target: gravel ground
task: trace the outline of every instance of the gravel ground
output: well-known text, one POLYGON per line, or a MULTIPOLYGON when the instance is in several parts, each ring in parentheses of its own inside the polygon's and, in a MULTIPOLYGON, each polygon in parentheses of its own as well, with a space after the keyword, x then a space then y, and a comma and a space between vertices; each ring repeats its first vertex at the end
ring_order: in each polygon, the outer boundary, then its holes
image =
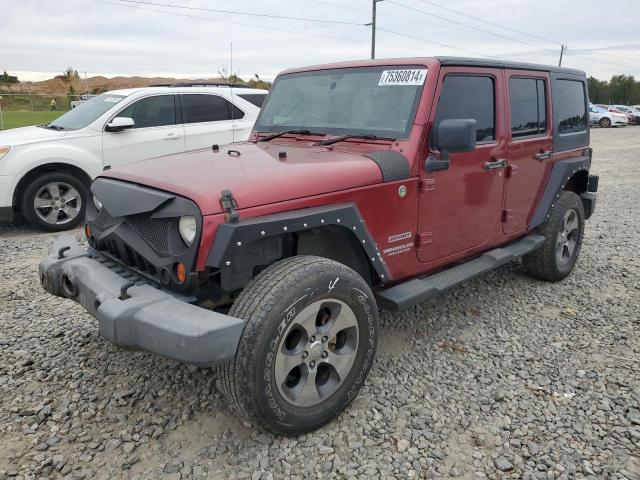
POLYGON ((215 388, 215 375, 210 370, 187 367, 146 353, 120 351, 99 336, 95 321, 73 302, 52 297, 39 288, 36 265, 54 236, 35 232, 24 226, 0 225, 0 478, 211 478, 215 479, 328 478, 611 478, 640 480, 640 260, 637 249, 640 242, 640 127, 623 129, 593 130, 594 171, 601 176, 599 202, 594 216, 588 223, 582 254, 574 273, 561 284, 547 284, 527 278, 518 264, 510 265, 400 315, 383 314, 379 356, 367 383, 357 399, 337 421, 315 433, 293 438, 276 438, 230 416, 215 388))

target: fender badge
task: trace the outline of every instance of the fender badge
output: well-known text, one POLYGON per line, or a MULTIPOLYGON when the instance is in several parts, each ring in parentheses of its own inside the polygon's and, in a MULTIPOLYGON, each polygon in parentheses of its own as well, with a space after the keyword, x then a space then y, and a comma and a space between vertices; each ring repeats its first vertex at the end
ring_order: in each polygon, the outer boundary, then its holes
POLYGON ((407 192, 407 188, 405 185, 401 185, 398 190, 398 195, 402 198, 404 198, 406 196, 407 192))

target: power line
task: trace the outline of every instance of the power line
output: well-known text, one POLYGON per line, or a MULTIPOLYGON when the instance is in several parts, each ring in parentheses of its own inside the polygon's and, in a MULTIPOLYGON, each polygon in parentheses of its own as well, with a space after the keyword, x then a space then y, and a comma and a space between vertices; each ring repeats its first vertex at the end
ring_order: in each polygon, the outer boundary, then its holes
POLYGON ((219 20, 208 17, 199 16, 188 14, 154 9, 103 0, 93 0, 94 2, 146 11, 182 17, 208 21, 225 24, 231 24, 256 28, 266 30, 276 31, 300 35, 339 40, 344 40, 359 43, 368 43, 368 41, 344 37, 334 36, 308 32, 304 32, 276 27, 271 27, 240 22, 229 20, 219 20))
POLYGON ((456 14, 476 20, 486 24, 494 26, 502 29, 511 31, 516 33, 559 45, 561 42, 544 37, 529 33, 509 27, 502 25, 468 14, 459 11, 451 8, 442 6, 428 0, 419 0, 420 2, 434 6, 438 8, 452 12, 456 14))
POLYGON ((258 17, 290 20, 312 22, 326 23, 343 25, 360 26, 364 25, 364 23, 359 23, 336 20, 301 17, 295 17, 267 14, 229 10, 214 9, 201 7, 195 7, 163 3, 138 0, 118 0, 116 1, 151 6, 164 7, 181 9, 185 10, 200 11, 238 15, 253 16, 258 17))
POLYGON ((383 28, 378 27, 378 30, 381 31, 399 36, 416 40, 436 45, 443 47, 452 49, 460 51, 467 53, 471 53, 475 55, 479 55, 491 58, 496 58, 485 54, 471 50, 465 49, 442 43, 403 33, 397 32, 383 28))
POLYGON ((552 52, 556 54, 555 50, 548 49, 535 44, 504 35, 486 30, 461 22, 427 12, 423 10, 412 7, 399 3, 394 0, 386 0, 386 3, 394 4, 403 8, 410 10, 445 21, 487 34, 520 43, 525 45, 532 46, 552 52))

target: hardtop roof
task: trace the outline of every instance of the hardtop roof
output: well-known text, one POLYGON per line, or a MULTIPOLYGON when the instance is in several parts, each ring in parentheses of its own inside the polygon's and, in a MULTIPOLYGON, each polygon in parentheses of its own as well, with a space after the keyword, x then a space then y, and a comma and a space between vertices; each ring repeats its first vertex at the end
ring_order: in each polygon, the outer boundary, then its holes
POLYGON ((288 69, 279 74, 299 73, 307 71, 313 71, 329 69, 349 68, 373 66, 416 65, 423 65, 427 67, 434 66, 438 63, 443 66, 463 66, 493 68, 525 70, 542 71, 572 75, 585 76, 587 75, 581 70, 560 67, 523 62, 505 61, 497 59, 489 59, 447 56, 438 56, 434 57, 423 57, 389 58, 366 60, 347 61, 325 64, 307 66, 288 69))

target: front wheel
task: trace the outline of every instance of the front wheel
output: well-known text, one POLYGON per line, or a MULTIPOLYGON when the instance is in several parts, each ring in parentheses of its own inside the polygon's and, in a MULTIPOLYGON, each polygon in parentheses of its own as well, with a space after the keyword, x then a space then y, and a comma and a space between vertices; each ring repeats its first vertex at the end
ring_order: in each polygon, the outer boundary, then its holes
POLYGON ((375 300, 367 284, 356 272, 337 262, 314 256, 300 256, 286 259, 271 265, 247 285, 231 308, 229 315, 247 320, 235 358, 219 369, 221 389, 230 404, 241 416, 251 418, 275 434, 296 435, 314 430, 333 420, 354 398, 364 383, 373 362, 377 345, 378 317, 375 300))
POLYGON ((21 209, 23 216, 34 226, 45 231, 55 232, 75 228, 84 219, 84 212, 88 195, 88 189, 83 183, 71 174, 64 172, 52 172, 36 177, 25 188, 22 196, 21 209))
POLYGON ((583 204, 579 196, 573 192, 563 190, 552 207, 548 220, 539 228, 537 232, 545 237, 545 242, 541 248, 523 257, 523 264, 527 272, 534 277, 548 281, 560 281, 569 275, 574 267, 580 252, 584 234, 585 216, 583 204))
POLYGON ((612 126, 610 118, 604 117, 600 119, 599 122, 600 127, 604 128, 608 128, 612 126))

